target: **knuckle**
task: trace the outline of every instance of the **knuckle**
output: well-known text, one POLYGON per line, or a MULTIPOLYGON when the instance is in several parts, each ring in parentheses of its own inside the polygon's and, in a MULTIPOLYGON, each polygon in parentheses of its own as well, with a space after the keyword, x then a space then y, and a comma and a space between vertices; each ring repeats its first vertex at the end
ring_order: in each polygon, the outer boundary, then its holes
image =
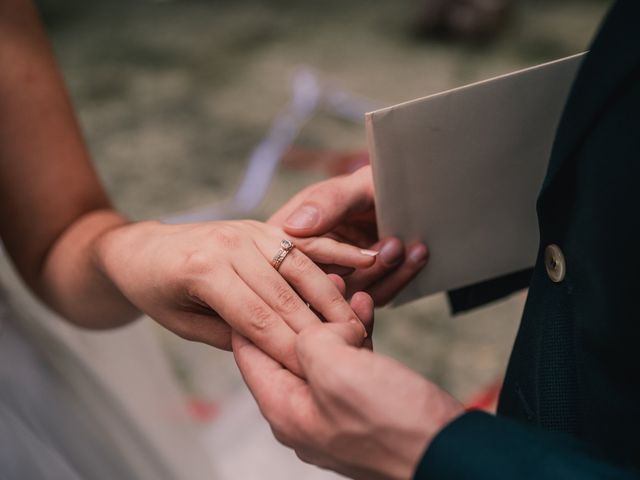
MULTIPOLYGON (((330 308, 335 309, 339 309, 345 307, 347 304, 345 298, 339 293, 341 292, 331 293, 327 300, 327 304, 330 308)), ((349 320, 355 319, 355 316, 353 316, 348 319, 349 320)))
POLYGON ((279 283, 275 286, 276 296, 277 296, 278 308, 284 313, 288 314, 293 313, 297 311, 301 308, 301 302, 298 297, 291 289, 288 285, 283 285, 279 283))
POLYGON ((238 230, 234 227, 230 225, 221 225, 223 226, 218 226, 213 230, 212 234, 214 241, 222 247, 226 249, 236 249, 240 247, 242 239, 242 237, 238 230))
POLYGON ((205 252, 201 250, 197 250, 187 254, 184 263, 186 269, 188 274, 193 275, 200 275, 209 273, 213 269, 212 261, 211 257, 205 252))
POLYGON ((251 330, 255 332, 264 332, 270 329, 273 325, 275 321, 273 314, 265 306, 261 305, 253 305, 249 307, 249 313, 250 321, 249 325, 251 330))

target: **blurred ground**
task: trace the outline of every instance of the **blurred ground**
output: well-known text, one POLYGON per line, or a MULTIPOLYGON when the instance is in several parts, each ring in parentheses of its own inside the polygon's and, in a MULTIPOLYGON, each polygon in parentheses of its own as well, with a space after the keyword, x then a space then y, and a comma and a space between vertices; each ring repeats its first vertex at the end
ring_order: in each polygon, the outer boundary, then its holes
MULTIPOLYGON (((408 31, 420 3, 416 0, 374 2, 370 0, 272 1, 235 0, 155 2, 149 1, 80 1, 45 0, 40 4, 97 166, 117 206, 136 219, 158 217, 229 197, 239 180, 249 153, 287 101, 291 74, 299 64, 308 65, 352 91, 388 105, 585 50, 607 5, 607 1, 520 1, 509 28, 496 41, 482 45, 417 41, 408 31)), ((450 319, 444 298, 436 296, 398 309, 380 311, 377 319, 376 348, 420 371, 465 400, 503 372, 521 312, 524 297, 518 294, 512 299, 469 314, 450 319)), ((237 387, 240 381, 228 354, 170 339, 167 343, 185 386, 197 397, 216 399, 237 387)), ((357 149, 365 144, 363 127, 320 115, 304 129, 298 143, 305 147, 357 149)), ((317 174, 280 170, 256 218, 264 218, 299 188, 321 177, 317 174)))

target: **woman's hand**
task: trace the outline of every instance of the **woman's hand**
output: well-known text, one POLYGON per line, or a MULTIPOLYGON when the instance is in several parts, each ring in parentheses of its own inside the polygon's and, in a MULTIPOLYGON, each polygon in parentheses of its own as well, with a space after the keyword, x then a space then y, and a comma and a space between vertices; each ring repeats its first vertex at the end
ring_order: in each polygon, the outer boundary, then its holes
POLYGON ((231 329, 236 330, 295 373, 301 373, 294 349, 296 334, 307 326, 320 322, 318 317, 305 302, 329 322, 360 322, 338 288, 316 264, 328 264, 351 268, 367 268, 375 264, 375 253, 326 238, 291 238, 296 247, 290 251, 277 272, 270 263, 279 248, 281 240, 288 237, 280 228, 252 221, 230 221, 182 225, 168 225, 152 222, 126 225, 109 231, 96 243, 96 259, 99 267, 132 303, 171 331, 186 339, 203 342, 221 348, 230 349, 231 329))

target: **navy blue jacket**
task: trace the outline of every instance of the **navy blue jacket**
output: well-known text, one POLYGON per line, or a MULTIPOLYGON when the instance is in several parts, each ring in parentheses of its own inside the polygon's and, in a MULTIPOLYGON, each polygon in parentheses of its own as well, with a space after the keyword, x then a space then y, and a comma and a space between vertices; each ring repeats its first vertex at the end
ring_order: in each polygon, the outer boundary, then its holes
POLYGON ((455 479, 640 478, 640 0, 618 0, 611 9, 578 73, 558 128, 548 168, 537 204, 540 232, 538 259, 532 273, 518 273, 496 283, 456 291, 451 299, 466 308, 493 298, 530 280, 528 300, 508 367, 496 417, 475 411, 462 416, 438 434, 417 468, 415 479, 455 479), (549 245, 557 245, 564 256, 565 276, 560 282, 547 272, 544 255, 549 245))

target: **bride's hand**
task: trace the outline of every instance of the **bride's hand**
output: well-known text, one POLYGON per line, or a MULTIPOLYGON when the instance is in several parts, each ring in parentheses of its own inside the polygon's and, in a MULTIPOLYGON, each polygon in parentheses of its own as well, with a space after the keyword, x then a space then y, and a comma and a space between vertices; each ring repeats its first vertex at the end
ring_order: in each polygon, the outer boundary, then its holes
POLYGON ((307 302, 328 321, 341 322, 359 320, 336 286, 316 264, 325 264, 351 268, 367 268, 375 262, 375 253, 326 238, 292 238, 276 227, 253 221, 227 221, 197 224, 169 225, 153 222, 131 224, 115 229, 101 238, 96 249, 96 257, 100 268, 132 303, 165 327, 184 338, 209 344, 221 348, 230 349, 231 328, 252 341, 268 354, 296 373, 300 373, 294 348, 296 334, 306 326, 319 322, 318 316, 307 306, 307 302), (278 271, 270 264, 284 238, 290 238, 296 246, 287 254, 278 271))

